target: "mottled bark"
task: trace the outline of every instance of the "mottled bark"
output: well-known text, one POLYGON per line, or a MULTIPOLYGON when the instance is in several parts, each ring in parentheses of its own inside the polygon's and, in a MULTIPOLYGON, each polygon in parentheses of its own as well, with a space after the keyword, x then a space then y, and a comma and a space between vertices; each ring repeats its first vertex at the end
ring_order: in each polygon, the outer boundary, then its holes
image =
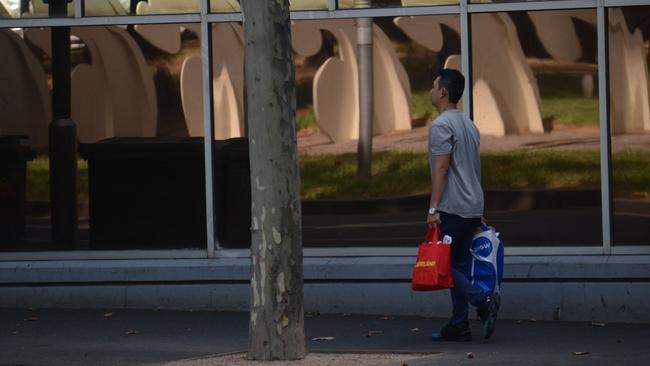
POLYGON ((300 198, 300 183, 295 128, 295 97, 294 82, 295 78, 289 19, 289 5, 287 0, 269 1, 241 1, 246 45, 245 72, 247 101, 248 135, 250 143, 250 154, 252 201, 252 225, 251 308, 249 346, 249 358, 260 360, 291 360, 304 358, 306 354, 304 331, 303 300, 303 274, 300 198))

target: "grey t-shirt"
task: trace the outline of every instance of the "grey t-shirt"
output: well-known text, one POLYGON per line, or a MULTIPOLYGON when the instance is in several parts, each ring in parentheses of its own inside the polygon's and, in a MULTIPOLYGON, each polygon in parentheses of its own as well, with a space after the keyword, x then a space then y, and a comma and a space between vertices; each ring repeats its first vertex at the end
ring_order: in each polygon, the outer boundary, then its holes
POLYGON ((483 213, 484 203, 483 191, 481 187, 480 148, 480 134, 474 123, 461 112, 455 109, 451 109, 444 112, 434 120, 429 129, 429 160, 432 175, 435 168, 434 156, 439 155, 450 155, 450 160, 447 181, 437 210, 467 218, 481 217, 483 213))

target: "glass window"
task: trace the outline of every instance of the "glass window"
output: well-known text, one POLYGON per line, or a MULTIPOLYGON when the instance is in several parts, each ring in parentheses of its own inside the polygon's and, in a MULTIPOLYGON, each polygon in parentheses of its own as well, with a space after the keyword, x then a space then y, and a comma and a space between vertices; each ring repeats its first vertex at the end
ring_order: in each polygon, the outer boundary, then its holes
POLYGON ((650 231, 650 119, 648 73, 648 46, 650 38, 650 6, 639 7, 611 8, 608 14, 610 78, 610 99, 612 144, 613 208, 613 245, 649 245, 650 231))
POLYGON ((512 246, 565 246, 602 245, 599 132, 596 51, 596 12, 592 10, 475 14, 471 16, 472 42, 474 119, 481 133, 482 175, 485 196, 487 221, 504 234, 504 242, 512 246))
POLYGON ((68 250, 157 249, 206 248, 206 221, 204 158, 201 106, 201 63, 197 24, 154 25, 77 27, 71 29, 71 57, 72 63, 71 118, 75 125, 78 144, 77 225, 65 226, 76 233, 71 243, 53 243, 50 195, 50 160, 48 154, 48 126, 52 119, 50 92, 52 88, 52 63, 48 29, 0 30, 0 47, 9 51, 0 53, 12 65, 1 70, 3 79, 12 76, 14 82, 0 86, 0 113, 17 117, 0 120, 0 148, 10 152, 13 167, 0 173, 1 190, 2 212, 20 225, 13 232, 0 238, 2 251, 68 250), (18 145, 17 136, 28 136, 18 145))
MULTIPOLYGON (((49 18, 49 6, 42 0, 0 0, 0 18, 49 18)), ((58 15, 58 17, 70 17, 74 16, 74 6, 75 1, 70 1, 67 5, 67 13, 62 15, 58 15)))
POLYGON ((301 168, 303 227, 303 242, 305 247, 385 246, 390 247, 400 246, 411 247, 421 241, 426 231, 426 213, 430 191, 430 179, 427 155, 427 127, 437 112, 431 104, 430 91, 433 76, 439 67, 460 63, 459 16, 385 17, 373 19, 373 57, 374 106, 372 172, 370 179, 357 176, 359 125, 358 69, 356 19, 294 22, 293 27, 296 73, 298 142, 301 168))
POLYGON ((186 0, 182 1, 174 0, 159 0, 155 1, 135 0, 85 0, 85 16, 105 16, 128 15, 166 14, 198 13, 200 11, 199 6, 199 0, 186 0))

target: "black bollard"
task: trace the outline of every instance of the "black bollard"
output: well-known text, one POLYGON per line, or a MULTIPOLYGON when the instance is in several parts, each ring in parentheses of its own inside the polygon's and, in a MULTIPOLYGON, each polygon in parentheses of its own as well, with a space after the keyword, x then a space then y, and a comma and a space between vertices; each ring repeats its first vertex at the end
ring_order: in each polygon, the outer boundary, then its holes
MULTIPOLYGON (((76 248, 77 238, 77 191, 76 187, 77 173, 77 144, 76 127, 71 118, 71 90, 70 27, 54 27, 51 32, 52 48, 52 88, 53 120, 49 126, 50 187, 52 242, 54 249, 61 250, 69 250, 76 248)), ((54 17, 67 16, 67 0, 49 0, 49 16, 54 17)))

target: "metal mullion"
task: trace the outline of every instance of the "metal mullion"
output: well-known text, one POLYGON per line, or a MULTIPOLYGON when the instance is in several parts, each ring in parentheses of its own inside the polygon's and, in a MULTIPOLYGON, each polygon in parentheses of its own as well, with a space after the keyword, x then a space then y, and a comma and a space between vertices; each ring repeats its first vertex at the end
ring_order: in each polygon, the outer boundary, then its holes
MULTIPOLYGON (((320 248, 303 248, 303 255, 305 258, 312 257, 412 257, 416 255, 417 251, 417 247, 338 247, 334 248, 326 247, 320 248)), ((598 256, 602 255, 602 248, 598 246, 572 246, 550 247, 519 247, 505 246, 505 256, 534 256, 581 255, 598 256)), ((219 251, 216 255, 217 258, 246 258, 250 257, 250 249, 225 249, 219 251)), ((624 254, 631 254, 639 248, 639 253, 646 253, 650 252, 650 245, 645 250, 644 247, 630 247, 621 248, 620 251, 625 250, 624 254)))
POLYGON ((516 11, 554 10, 570 9, 593 8, 597 8, 597 0, 572 0, 568 1, 539 1, 503 3, 483 3, 469 4, 468 9, 469 13, 495 12, 516 11))
POLYGON ((337 0, 328 0, 328 9, 329 11, 333 11, 336 10, 337 6, 337 0))
POLYGON ((471 52, 471 22, 470 15, 468 12, 468 0, 461 0, 460 4, 461 50, 461 67, 465 77, 465 91, 463 95, 463 106, 464 114, 470 118, 473 116, 473 80, 471 52))
POLYGON ((207 21, 211 23, 230 22, 242 22, 242 14, 239 12, 235 13, 211 13, 207 14, 207 21))
MULTIPOLYGON (((113 260, 136 259, 197 259, 206 258, 205 249, 175 249, 173 250, 119 250, 103 251, 68 251, 62 252, 58 251, 42 252, 14 252, 0 253, 0 262, 15 261, 46 261, 69 260, 113 260)), ((417 248, 413 247, 348 247, 330 248, 325 247, 321 248, 305 248, 303 252, 305 257, 412 257, 416 255, 417 248)), ((596 246, 574 247, 518 247, 506 246, 505 251, 506 256, 572 255, 602 255, 602 248, 596 246)), ((650 254, 650 246, 619 246, 612 248, 612 255, 650 254)), ((250 249, 223 249, 215 252, 214 258, 250 258, 250 249)))
POLYGON ((198 14, 172 14, 168 15, 150 15, 128 16, 89 17, 73 18, 33 18, 11 19, 4 19, 0 20, 0 28, 21 28, 44 27, 53 27, 66 26, 70 27, 85 26, 125 25, 138 24, 168 24, 191 23, 197 23, 201 21, 201 16, 198 14))
POLYGON ((74 7, 74 17, 77 19, 82 18, 84 15, 85 0, 75 0, 74 7))
POLYGON ((643 255, 641 254, 650 255, 650 245, 643 245, 645 246, 639 245, 637 246, 633 245, 628 246, 615 246, 611 248, 611 253, 609 254, 616 255, 643 255))
POLYGON ((330 19, 363 18, 373 17, 371 18, 381 17, 433 15, 459 14, 460 8, 458 5, 450 5, 448 6, 414 7, 392 8, 351 9, 331 11, 327 10, 301 11, 294 11, 290 13, 291 20, 307 20, 330 19))
POLYGON ((556 256, 579 255, 602 256, 602 247, 598 246, 550 246, 542 247, 538 246, 528 247, 518 247, 508 246, 506 242, 504 249, 504 254, 507 256, 556 256))
POLYGON ((650 5, 650 0, 605 0, 604 2, 604 6, 607 7, 616 7, 637 6, 645 6, 650 5))
POLYGON ((86 251, 51 251, 29 252, 12 252, 0 253, 0 262, 13 261, 46 261, 69 260, 113 260, 136 259, 206 259, 206 253, 204 249, 173 249, 169 250, 108 250, 86 251))
POLYGON ((612 193, 611 170, 611 154, 610 103, 609 86, 608 33, 608 25, 607 8, 604 7, 604 0, 599 0, 599 5, 597 9, 597 34, 599 95, 600 142, 601 187, 602 232, 603 242, 603 254, 609 255, 611 253, 612 237, 612 193))
POLYGON ((201 43, 202 87, 204 123, 204 148, 205 164, 206 206, 207 253, 209 258, 215 257, 215 248, 221 248, 215 235, 214 205, 213 158, 213 105, 212 44, 212 38, 211 25, 207 19, 210 9, 209 4, 209 0, 201 0, 201 43))

